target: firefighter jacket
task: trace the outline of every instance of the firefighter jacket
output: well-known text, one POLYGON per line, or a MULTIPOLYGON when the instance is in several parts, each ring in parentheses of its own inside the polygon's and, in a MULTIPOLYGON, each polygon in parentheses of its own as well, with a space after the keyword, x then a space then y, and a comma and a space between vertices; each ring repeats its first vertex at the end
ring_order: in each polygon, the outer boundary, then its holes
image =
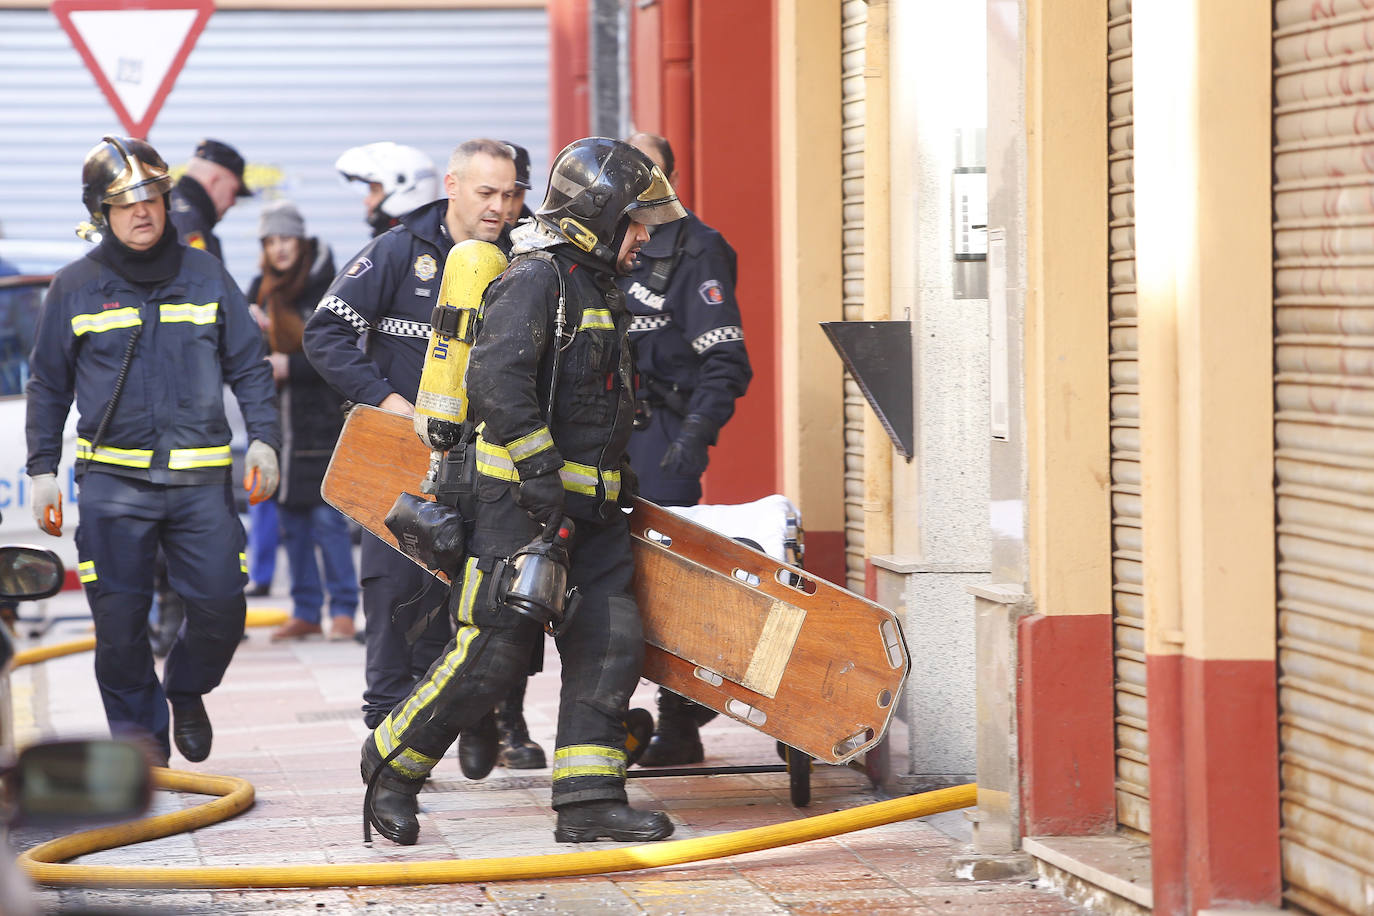
POLYGON ((565 513, 575 518, 604 520, 615 517, 621 484, 621 468, 633 421, 632 360, 626 337, 630 319, 623 296, 608 273, 570 256, 568 245, 557 245, 549 251, 517 255, 507 270, 488 289, 484 299, 483 320, 467 369, 467 386, 478 431, 476 464, 479 474, 513 482, 557 470, 566 491, 565 513), (565 298, 565 323, 561 339, 555 330, 561 280, 565 298))
POLYGON ((169 215, 183 242, 189 247, 206 251, 218 259, 223 260, 222 247, 220 241, 213 231, 219 220, 215 207, 208 194, 198 182, 188 176, 182 176, 171 191, 169 215))
POLYGON ((276 449, 281 441, 271 372, 260 332, 244 297, 221 263, 206 252, 186 249, 175 277, 147 289, 131 282, 88 254, 64 267, 55 276, 46 296, 32 355, 27 408, 28 474, 55 473, 61 456, 63 429, 74 397, 77 405, 77 470, 101 470, 163 484, 210 483, 229 475, 231 430, 224 409, 223 385, 229 384, 241 408, 249 440, 260 440, 276 449), (91 448, 127 355, 131 352, 125 382, 102 439, 91 448), (132 352, 128 345, 135 334, 139 336, 132 352))
MULTIPOLYGON (((283 443, 280 454, 280 483, 275 495, 277 502, 290 508, 306 509, 323 504, 321 485, 343 425, 342 399, 324 380, 310 363, 302 349, 287 354, 288 376, 279 384, 278 398, 282 427, 283 443)), ((316 305, 334 277, 334 263, 331 249, 319 239, 311 239, 315 253, 304 289, 295 304, 303 319, 311 318, 316 305)), ((262 279, 259 275, 250 284, 248 297, 251 302, 258 302, 262 279)))
POLYGON ((453 243, 442 221, 448 202, 442 198, 402 216, 400 224, 373 239, 333 281, 305 327, 304 350, 317 371, 345 400, 376 406, 394 391, 414 404, 429 338, 431 314, 437 301, 444 263, 453 243), (360 349, 359 336, 366 334, 365 349, 360 349))
POLYGON ((720 428, 733 416, 735 400, 744 394, 752 376, 735 295, 736 253, 720 234, 690 213, 687 217, 657 229, 639 254, 639 261, 629 276, 617 278, 633 317, 629 333, 641 382, 639 395, 657 409, 665 407, 681 417, 691 414, 703 415, 720 428))

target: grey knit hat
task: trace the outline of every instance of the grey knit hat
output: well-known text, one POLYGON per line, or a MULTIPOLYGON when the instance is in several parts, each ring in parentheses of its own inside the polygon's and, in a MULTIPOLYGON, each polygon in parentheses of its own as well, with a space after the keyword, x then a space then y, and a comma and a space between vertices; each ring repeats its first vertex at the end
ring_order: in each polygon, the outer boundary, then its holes
POLYGON ((302 238, 306 236, 304 219, 294 204, 287 200, 277 200, 264 205, 260 213, 258 234, 260 240, 274 235, 302 238))

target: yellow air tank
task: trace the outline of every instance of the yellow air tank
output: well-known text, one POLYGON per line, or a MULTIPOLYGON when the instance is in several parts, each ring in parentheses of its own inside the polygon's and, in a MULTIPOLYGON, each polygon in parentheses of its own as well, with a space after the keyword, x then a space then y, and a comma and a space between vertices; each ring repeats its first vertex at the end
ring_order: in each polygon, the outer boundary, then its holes
POLYGON ((438 302, 431 318, 431 334, 415 404, 414 428, 421 441, 436 454, 432 458, 456 445, 470 406, 464 380, 470 352, 476 336, 480 307, 486 288, 507 267, 507 260, 498 247, 488 242, 472 239, 456 244, 448 254, 443 271, 438 302))

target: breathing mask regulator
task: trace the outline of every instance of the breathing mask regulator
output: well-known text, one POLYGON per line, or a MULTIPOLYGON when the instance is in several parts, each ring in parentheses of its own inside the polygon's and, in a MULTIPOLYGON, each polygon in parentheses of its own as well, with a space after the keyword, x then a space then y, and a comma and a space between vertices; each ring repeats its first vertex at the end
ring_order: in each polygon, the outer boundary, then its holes
POLYGON ((563 633, 573 618, 581 600, 580 591, 566 588, 569 566, 568 544, 574 532, 574 524, 570 518, 553 519, 536 538, 507 559, 500 561, 492 573, 489 597, 492 606, 509 610, 538 622, 547 633, 556 637, 563 633))

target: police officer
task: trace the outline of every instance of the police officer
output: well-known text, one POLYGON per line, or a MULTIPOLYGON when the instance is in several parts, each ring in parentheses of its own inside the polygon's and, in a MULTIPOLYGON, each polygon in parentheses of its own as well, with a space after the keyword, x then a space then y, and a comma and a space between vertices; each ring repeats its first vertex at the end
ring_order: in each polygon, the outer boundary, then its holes
POLYGON ((633 417, 632 360, 626 335, 630 317, 612 277, 630 267, 651 226, 685 215, 663 173, 633 147, 616 140, 590 137, 567 146, 554 161, 548 194, 534 221, 516 228, 512 266, 487 289, 483 327, 472 350, 466 378, 474 420, 482 424, 476 439, 476 520, 460 585, 450 599, 460 629, 427 675, 362 745, 364 778, 378 770, 367 813, 385 836, 401 844, 414 844, 418 836, 416 793, 460 730, 480 718, 524 671, 533 644, 541 639, 541 624, 515 611, 490 585, 500 563, 543 532, 570 530, 568 582, 582 593, 580 607, 555 638, 562 662, 562 688, 552 778, 559 842, 654 840, 670 835, 674 825, 664 813, 635 810, 625 801, 625 716, 643 661, 642 622, 631 591, 633 560, 627 520, 619 504, 629 501, 623 459, 633 417))
MULTIPOLYGON (((455 243, 474 238, 494 243, 501 230, 505 205, 514 189, 515 172, 509 148, 496 140, 474 139, 456 147, 443 180, 449 198, 432 201, 401 216, 399 224, 373 239, 335 279, 306 325, 303 348, 314 368, 344 399, 412 416, 446 256, 455 243), (359 335, 367 333, 365 349, 359 347, 359 335)), ((376 537, 364 533, 360 557, 366 644, 366 684, 363 700, 364 723, 374 728, 405 695, 440 653, 452 630, 447 616, 439 612, 446 592, 436 579, 376 537)))
POLYGON ((197 145, 184 173, 171 192, 171 219, 186 245, 208 251, 217 258, 223 259, 221 244, 213 229, 240 197, 252 196, 244 181, 244 159, 233 147, 215 139, 204 139, 197 145))
POLYGON ((336 160, 335 167, 346 180, 364 183, 368 186, 364 201, 367 222, 375 237, 398 225, 404 215, 438 198, 437 170, 431 158, 419 149, 389 141, 382 141, 348 149, 336 160))
POLYGON ((175 746, 188 761, 203 761, 211 751, 212 731, 201 697, 219 684, 244 630, 245 539, 230 493, 230 429, 224 412, 222 386, 232 386, 251 438, 246 457, 251 501, 269 498, 276 487, 279 432, 272 377, 259 331, 238 288, 215 257, 182 245, 168 218, 167 195, 172 183, 165 162, 146 141, 107 136, 89 152, 84 162, 82 199, 103 238, 96 248, 59 271, 48 290, 33 351, 27 408, 28 472, 32 481, 34 516, 47 533, 61 534, 61 497, 56 478, 65 421, 74 397, 78 412, 77 466, 82 510, 76 537, 79 567, 96 628, 95 672, 112 734, 149 736, 164 761, 168 755, 168 700, 175 746), (167 656, 162 683, 156 677, 147 630, 155 551, 164 550, 171 586, 187 601, 186 625, 167 656))
POLYGON ((531 160, 527 149, 520 145, 507 141, 507 145, 511 148, 516 169, 516 191, 508 202, 505 215, 506 225, 497 244, 509 258, 511 250, 510 233, 519 221, 533 218, 533 213, 525 203, 526 195, 531 186, 531 160))
MULTIPOLYGON (((744 394, 752 376, 735 295, 736 253, 721 235, 689 211, 684 219, 655 229, 631 275, 618 279, 634 317, 630 330, 639 376, 639 412, 629 450, 643 497, 662 506, 696 506, 702 494, 700 476, 709 463, 708 447, 716 442, 718 431, 733 414, 736 399, 744 394)), ((657 695, 659 720, 640 763, 645 766, 664 766, 700 762, 704 755, 697 729, 716 714, 661 687, 657 695)), ((672 148, 664 137, 640 132, 628 141, 652 160, 676 183, 677 177, 672 148)))

